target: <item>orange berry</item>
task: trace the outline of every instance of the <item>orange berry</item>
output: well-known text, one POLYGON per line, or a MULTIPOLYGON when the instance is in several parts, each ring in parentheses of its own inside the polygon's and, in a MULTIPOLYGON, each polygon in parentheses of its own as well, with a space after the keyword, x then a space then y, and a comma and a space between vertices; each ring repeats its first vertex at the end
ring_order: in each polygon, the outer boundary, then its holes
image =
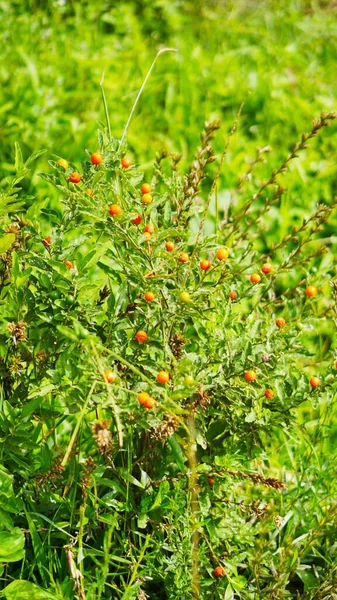
POLYGON ((144 235, 145 238, 149 243, 149 239, 150 240, 152 236, 151 233, 147 232, 145 232, 144 235))
POLYGON ((184 252, 183 252, 179 254, 179 262, 183 263, 187 263, 189 259, 189 257, 188 253, 184 252))
POLYGON ((169 252, 172 252, 174 250, 175 246, 173 242, 171 241, 167 241, 165 245, 165 249, 169 252))
POLYGON ((90 196, 91 197, 95 196, 94 195, 94 193, 92 189, 88 188, 87 190, 86 188, 86 194, 90 196))
POLYGON ((57 164, 65 169, 65 170, 68 169, 69 163, 68 165, 68 161, 62 158, 58 160, 57 164))
POLYGON ((132 223, 138 225, 142 222, 143 219, 142 218, 140 215, 138 215, 133 219, 131 221, 132 223))
POLYGON ((141 392, 138 396, 138 402, 144 407, 148 409, 152 409, 155 405, 156 403, 153 397, 152 397, 146 392, 141 392))
POLYGON ((151 194, 147 193, 146 193, 144 194, 143 194, 141 199, 144 204, 150 204, 152 202, 153 198, 151 194))
POLYGON ((215 479, 213 477, 209 476, 208 479, 208 484, 211 486, 213 486, 215 482, 215 479))
POLYGON ((337 368, 337 361, 335 361, 334 366, 336 370, 337 368))
POLYGON ((225 569, 221 566, 217 566, 213 571, 214 576, 218 578, 223 577, 225 574, 225 569))
POLYGON ((128 169, 131 165, 131 161, 126 157, 125 157, 121 159, 121 167, 125 169, 128 169))
POLYGON ((73 267, 73 263, 71 261, 67 260, 65 260, 64 263, 64 265, 68 267, 70 269, 74 268, 73 267))
POLYGON ((51 245, 51 236, 46 236, 42 241, 43 245, 47 248, 51 245))
POLYGON ((102 155, 99 153, 93 153, 90 158, 91 163, 94 165, 98 165, 102 163, 103 159, 102 155))
POLYGON ((268 399, 272 399, 274 395, 274 391, 271 389, 266 389, 264 393, 264 396, 268 399))
POLYGON ((286 324, 286 322, 284 318, 282 317, 278 317, 280 318, 277 318, 275 322, 277 327, 279 328, 279 329, 284 327, 286 324))
POLYGON ((309 297, 315 297, 317 294, 317 289, 316 287, 311 285, 306 288, 306 295, 309 297))
POLYGON ((227 249, 228 248, 218 248, 216 252, 216 258, 219 260, 224 260, 228 258, 229 257, 229 253, 227 249))
POLYGON ((69 177, 69 181, 75 184, 79 183, 81 181, 81 177, 80 173, 76 172, 72 172, 69 177))
POLYGON ((246 381, 253 382, 257 379, 257 375, 255 371, 253 370, 250 370, 246 371, 244 376, 246 380, 246 381))
POLYGON ((250 277, 250 281, 255 284, 259 283, 261 280, 261 276, 257 273, 253 273, 250 277))
POLYGON ((160 371, 157 375, 156 378, 158 383, 163 384, 169 383, 170 377, 168 373, 164 371, 160 371))
POLYGON ((154 232, 154 226, 152 224, 148 224, 144 229, 144 233, 150 233, 152 235, 154 232))
POLYGON ((320 386, 321 382, 319 378, 317 376, 312 376, 309 382, 312 388, 316 388, 320 386))
POLYGON ((136 333, 135 338, 139 343, 143 343, 147 341, 148 337, 148 335, 145 331, 141 330, 136 333))
POLYGON ((104 381, 108 383, 112 383, 115 379, 115 375, 113 371, 111 370, 105 370, 104 375, 104 381))
POLYGON ((150 193, 152 191, 152 187, 151 184, 147 183, 143 183, 140 188, 142 194, 150 193))
POLYGON ((272 269, 272 267, 270 263, 266 263, 262 265, 261 270, 264 274, 267 274, 271 273, 272 269))
POLYGON ((237 298, 237 292, 233 290, 232 289, 229 293, 229 298, 233 301, 235 301, 237 298))
POLYGON ((200 262, 200 269, 204 271, 208 271, 211 267, 211 264, 209 260, 204 260, 200 262))
POLYGON ((149 291, 145 293, 144 297, 147 302, 151 302, 155 300, 155 296, 153 292, 149 291))
POLYGON ((122 207, 118 204, 114 204, 109 207, 109 214, 113 216, 120 215, 121 215, 123 211, 122 207))

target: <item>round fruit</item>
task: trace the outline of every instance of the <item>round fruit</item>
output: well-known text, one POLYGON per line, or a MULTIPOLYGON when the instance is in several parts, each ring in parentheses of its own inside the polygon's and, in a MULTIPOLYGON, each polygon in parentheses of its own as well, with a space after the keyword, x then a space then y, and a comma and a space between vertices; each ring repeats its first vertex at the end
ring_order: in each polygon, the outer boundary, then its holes
POLYGON ((237 292, 233 290, 229 292, 229 298, 233 301, 235 301, 237 298, 237 292))
POLYGON ((272 269, 272 267, 270 263, 266 263, 262 265, 261 270, 264 274, 267 274, 271 273, 272 269))
POLYGON ((152 234, 148 232, 146 232, 145 231, 144 236, 146 240, 147 241, 149 242, 152 236, 152 234))
POLYGON ((179 262, 183 263, 187 263, 189 259, 189 257, 188 253, 184 252, 183 252, 179 254, 179 262))
POLYGON ((143 183, 140 188, 142 194, 150 193, 152 191, 152 187, 151 184, 147 183, 143 183))
POLYGON ((253 273, 250 277, 250 281, 255 284, 260 282, 261 280, 261 276, 257 273, 253 273))
POLYGON ((317 376, 313 376, 313 378, 312 376, 309 382, 312 388, 316 388, 320 386, 320 380, 317 376))
POLYGON ((215 479, 214 478, 210 476, 209 478, 208 476, 208 484, 211 486, 213 486, 215 482, 215 479))
POLYGON ((93 153, 90 158, 91 163, 94 165, 98 165, 102 163, 103 159, 102 155, 99 153, 93 153))
POLYGON ((257 375, 255 371, 253 370, 250 370, 246 371, 244 376, 246 380, 246 381, 253 382, 257 379, 257 375))
POLYGON ((135 338, 139 343, 143 343, 147 341, 148 337, 148 335, 145 331, 141 330, 136 333, 135 338))
POLYGON ((148 409, 152 409, 155 405, 156 403, 154 399, 146 392, 141 392, 138 396, 138 402, 144 407, 148 409))
POLYGON ((73 267, 73 265, 71 261, 67 260, 65 260, 64 263, 65 267, 66 266, 70 269, 74 268, 73 267))
POLYGON ((306 289, 306 295, 309 297, 315 297, 317 294, 317 288, 314 286, 308 286, 306 289))
POLYGON ((72 172, 69 177, 69 181, 75 184, 79 183, 81 181, 81 177, 80 173, 76 172, 72 172))
POLYGON ((264 396, 268 399, 272 399, 274 395, 274 393, 272 389, 266 389, 264 393, 264 396))
POLYGON ((112 383, 115 379, 115 375, 113 371, 111 370, 105 370, 104 375, 104 381, 108 383, 112 383))
POLYGON ((337 368, 337 361, 335 361, 334 366, 336 370, 337 368))
POLYGON ((150 204, 152 202, 153 198, 151 194, 147 193, 146 193, 142 195, 142 202, 145 204, 150 204))
POLYGON ((150 291, 145 293, 144 297, 147 302, 151 302, 155 300, 155 296, 153 292, 150 291))
POLYGON ((47 248, 51 245, 51 236, 46 236, 42 241, 43 245, 47 248))
POLYGON ((138 225, 143 221, 142 216, 138 215, 133 219, 131 221, 132 223, 138 225))
POLYGON ((87 190, 86 188, 86 194, 90 196, 91 197, 95 196, 94 195, 94 193, 92 189, 88 188, 87 190))
POLYGON ((121 167, 125 169, 128 169, 131 165, 131 161, 126 157, 125 157, 121 159, 121 167))
POLYGON ((216 258, 219 260, 224 260, 228 258, 229 257, 229 253, 227 249, 228 248, 218 248, 216 252, 216 258))
POLYGON ((186 376, 184 381, 187 386, 193 386, 195 382, 194 378, 192 376, 188 375, 189 376, 186 376))
POLYGON ((167 241, 165 245, 165 249, 169 252, 172 252, 174 250, 175 246, 173 242, 171 241, 167 241))
POLYGON ((200 269, 204 271, 208 271, 211 267, 211 264, 209 260, 204 260, 200 262, 200 269))
POLYGON ((121 206, 118 204, 114 204, 110 206, 109 210, 109 214, 113 216, 120 215, 121 215, 123 211, 121 206))
POLYGON ((286 322, 284 318, 282 317, 278 317, 280 318, 277 318, 275 322, 277 327, 279 328, 279 329, 284 327, 286 324, 286 322))
POLYGON ((219 578, 224 576, 225 574, 225 570, 222 566, 218 566, 214 569, 213 573, 215 577, 219 578))
POLYGON ((68 161, 62 158, 58 160, 57 164, 65 169, 65 170, 68 169, 69 163, 68 165, 68 161))
POLYGON ((169 374, 165 371, 161 371, 157 374, 156 378, 158 383, 163 384, 165 384, 169 382, 170 378, 169 374))
POLYGON ((191 298, 189 293, 185 291, 183 292, 181 292, 179 297, 181 302, 186 303, 187 303, 191 302, 191 298))
POLYGON ((154 232, 154 226, 152 224, 148 224, 144 229, 144 233, 150 233, 152 235, 154 232))

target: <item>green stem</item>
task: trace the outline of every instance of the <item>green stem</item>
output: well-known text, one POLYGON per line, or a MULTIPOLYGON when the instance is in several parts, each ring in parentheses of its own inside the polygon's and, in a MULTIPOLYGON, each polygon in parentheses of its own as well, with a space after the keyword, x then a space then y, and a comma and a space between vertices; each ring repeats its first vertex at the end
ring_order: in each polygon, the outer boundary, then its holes
POLYGON ((67 448, 66 452, 62 461, 61 465, 64 469, 67 463, 78 434, 79 429, 86 411, 88 405, 94 391, 96 385, 96 381, 92 385, 87 398, 80 413, 75 427, 67 448))
POLYGON ((104 108, 107 125, 108 131, 109 142, 110 142, 112 138, 111 133, 111 128, 109 115, 107 103, 104 88, 104 81, 105 71, 103 71, 102 76, 100 83, 101 90, 104 108))

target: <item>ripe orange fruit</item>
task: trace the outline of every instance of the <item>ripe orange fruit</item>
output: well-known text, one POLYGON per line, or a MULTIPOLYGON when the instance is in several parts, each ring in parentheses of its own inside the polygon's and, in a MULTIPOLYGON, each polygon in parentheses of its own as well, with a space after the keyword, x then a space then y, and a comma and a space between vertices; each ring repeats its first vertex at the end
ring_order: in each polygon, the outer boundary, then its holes
POLYGON ((142 218, 140 215, 138 215, 133 219, 131 221, 132 223, 137 225, 141 223, 143 219, 142 218))
POLYGON ((173 242, 171 241, 167 241, 165 245, 165 249, 169 252, 172 252, 174 250, 175 246, 173 242))
POLYGON ((76 172, 72 172, 69 177, 69 181, 75 184, 79 183, 81 181, 81 177, 80 173, 76 172))
POLYGON ((150 233, 152 235, 154 232, 154 226, 152 224, 148 224, 144 229, 144 233, 150 233))
POLYGON ((51 245, 51 236, 46 236, 42 241, 43 245, 47 248, 51 245))
POLYGON ((272 389, 266 389, 264 393, 264 396, 268 399, 272 399, 274 395, 274 393, 272 389))
POLYGON ((147 302, 151 302, 155 300, 155 296, 153 292, 149 291, 145 293, 144 297, 147 302))
POLYGON ((216 258, 219 260, 224 260, 228 258, 229 254, 227 248, 218 248, 216 252, 216 258))
POLYGON ((90 158, 91 163, 94 165, 98 165, 102 163, 103 159, 102 155, 99 153, 93 153, 90 158))
POLYGON ((144 407, 148 409, 152 409, 155 405, 156 403, 153 397, 152 397, 146 392, 141 392, 138 396, 138 402, 144 407))
POLYGON ((316 388, 320 386, 321 382, 319 378, 317 376, 312 376, 309 382, 312 388, 316 388))
POLYGON ((108 369, 109 370, 105 370, 104 375, 104 381, 106 381, 108 383, 112 383, 115 379, 115 375, 113 371, 108 369))
POLYGON ((68 161, 62 158, 58 160, 57 164, 65 169, 65 170, 68 169, 69 163, 68 165, 68 161))
POLYGON ((280 318, 277 318, 275 322, 277 327, 280 329, 281 328, 285 326, 286 324, 286 322, 284 318, 282 317, 278 317, 280 318))
POLYGON ((74 268, 73 267, 73 265, 71 261, 67 260, 65 260, 64 262, 64 266, 65 265, 70 269, 74 268))
POLYGON ((179 297, 181 302, 186 303, 187 303, 191 302, 191 298, 189 293, 185 291, 181 292, 179 297))
POLYGON ((213 477, 209 476, 208 479, 208 483, 210 486, 214 485, 215 481, 215 479, 213 477))
POLYGON ((148 335, 145 331, 141 330, 136 333, 135 338, 139 343, 143 343, 147 341, 148 337, 148 335))
POLYGON ((260 282, 261 280, 261 276, 257 273, 252 273, 250 277, 250 281, 255 284, 260 282))
POLYGON ((335 361, 334 366, 336 370, 337 368, 337 361, 335 361))
POLYGON ((200 269, 204 271, 208 271, 211 267, 211 264, 209 260, 202 260, 200 263, 200 269))
POLYGON ((151 184, 147 183, 143 183, 140 188, 142 194, 150 193, 152 191, 152 187, 151 184))
POLYGON ((131 161, 126 157, 125 157, 121 159, 121 167, 125 169, 128 169, 131 165, 131 161))
POLYGON ((152 202, 153 198, 151 194, 150 193, 146 193, 144 194, 143 194, 141 199, 144 204, 150 204, 152 202))
POLYGON ((119 204, 114 204, 109 207, 109 214, 113 216, 120 215, 121 215, 123 211, 122 208, 119 204))
POLYGON ((221 566, 217 566, 213 571, 214 576, 218 578, 223 577, 225 574, 225 569, 221 566))
POLYGON ((229 298, 233 301, 235 301, 237 298, 237 292, 233 290, 232 289, 229 293, 229 298))
POLYGON ((261 270, 264 274, 267 274, 271 273, 272 269, 272 267, 270 263, 266 263, 262 265, 261 270))
POLYGON ((189 257, 188 253, 184 252, 183 252, 179 254, 179 262, 183 263, 187 263, 189 259, 189 257))
POLYGON ((94 193, 92 189, 88 188, 87 190, 86 188, 86 194, 90 196, 91 197, 95 196, 94 195, 94 193))
POLYGON ((253 382, 257 379, 257 375, 255 371, 253 370, 250 370, 246 371, 244 376, 246 380, 246 381, 253 382))
POLYGON ((158 383, 163 384, 165 384, 169 382, 170 378, 169 374, 165 371, 161 371, 157 374, 156 378, 158 383))
POLYGON ((309 297, 315 297, 317 294, 317 288, 314 286, 311 285, 306 288, 306 295, 309 297))

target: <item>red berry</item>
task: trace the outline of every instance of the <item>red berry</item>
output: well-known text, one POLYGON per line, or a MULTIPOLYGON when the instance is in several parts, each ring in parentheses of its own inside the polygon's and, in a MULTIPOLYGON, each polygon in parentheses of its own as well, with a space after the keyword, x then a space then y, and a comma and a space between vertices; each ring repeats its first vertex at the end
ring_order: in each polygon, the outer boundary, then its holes
POLYGON ((277 327, 279 328, 279 329, 284 327, 286 324, 286 322, 284 318, 282 317, 278 317, 280 318, 277 318, 275 322, 277 327))
POLYGON ((266 389, 264 393, 264 396, 268 399, 272 399, 274 395, 274 393, 272 389, 266 389))
POLYGON ((151 224, 147 224, 149 225, 146 225, 144 229, 144 233, 150 233, 152 236, 154 232, 154 226, 151 224))
POLYGON ((142 222, 143 219, 142 218, 140 215, 138 215, 133 219, 131 221, 132 223, 138 225, 142 222))
POLYGON ((90 158, 91 163, 94 165, 98 165, 102 163, 103 159, 102 155, 99 153, 93 153, 90 158))
POLYGON ((187 263, 189 259, 189 257, 188 253, 184 252, 183 252, 179 254, 179 262, 183 263, 187 263))
POLYGON ((317 376, 313 376, 313 378, 312 376, 309 382, 312 388, 316 388, 320 386, 320 380, 317 376))
POLYGON ((225 574, 225 570, 222 566, 218 566, 214 569, 213 573, 215 577, 219 578, 224 576, 225 574))
POLYGON ((148 335, 145 331, 141 330, 136 333, 135 338, 139 343, 143 343, 147 341, 148 337, 148 335))
POLYGON ((229 298, 233 301, 235 301, 237 298, 237 292, 235 290, 231 290, 229 293, 229 298))
POLYGON ((64 263, 65 267, 66 266, 70 269, 74 268, 73 267, 73 265, 71 261, 67 260, 65 260, 64 263))
POLYGON ((80 173, 76 172, 72 172, 69 177, 69 181, 75 184, 79 183, 81 181, 81 177, 80 173))
POLYGON ((153 292, 149 291, 145 293, 144 297, 147 302, 151 302, 155 300, 155 294, 153 292))
POLYGON ((200 262, 200 269, 204 271, 208 271, 211 267, 211 264, 209 260, 204 260, 200 262))
POLYGON ((174 250, 175 246, 173 242, 171 241, 167 241, 165 245, 165 249, 169 252, 172 252, 174 250))
POLYGON ((51 236, 46 236, 42 241, 43 245, 47 248, 51 245, 51 236))
POLYGON ((131 161, 126 157, 125 157, 121 159, 121 167, 125 169, 128 169, 131 165, 131 161))
POLYGON ((271 273, 272 269, 272 267, 270 263, 266 263, 262 265, 261 269, 264 274, 268 274, 271 273))

